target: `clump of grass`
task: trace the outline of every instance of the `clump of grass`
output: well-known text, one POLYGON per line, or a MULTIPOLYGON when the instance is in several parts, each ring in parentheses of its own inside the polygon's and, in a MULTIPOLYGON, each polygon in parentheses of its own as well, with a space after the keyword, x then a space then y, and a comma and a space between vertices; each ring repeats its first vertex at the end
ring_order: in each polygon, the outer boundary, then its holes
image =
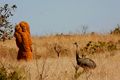
POLYGON ((0 80, 7 80, 7 72, 5 67, 3 66, 1 67, 0 68, 0 80))
POLYGON ((7 67, 3 64, 1 62, 0 69, 0 80, 26 80, 25 71, 21 68, 9 66, 7 67))
POLYGON ((0 46, 0 58, 6 58, 10 60, 16 60, 17 52, 18 51, 14 48, 10 48, 5 46, 0 46))

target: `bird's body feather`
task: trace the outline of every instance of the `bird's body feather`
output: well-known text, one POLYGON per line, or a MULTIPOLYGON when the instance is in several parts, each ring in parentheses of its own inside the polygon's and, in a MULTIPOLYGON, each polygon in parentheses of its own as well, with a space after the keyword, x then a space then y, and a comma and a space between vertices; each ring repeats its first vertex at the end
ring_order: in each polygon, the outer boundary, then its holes
POLYGON ((88 58, 80 58, 78 59, 77 60, 77 64, 81 66, 82 67, 87 67, 93 69, 97 66, 96 65, 94 61, 88 58))
POLYGON ((76 57, 77 65, 78 65, 83 68, 85 68, 94 69, 96 66, 96 64, 92 59, 88 58, 83 58, 79 57, 78 46, 77 42, 76 44, 75 42, 76 48, 76 57))

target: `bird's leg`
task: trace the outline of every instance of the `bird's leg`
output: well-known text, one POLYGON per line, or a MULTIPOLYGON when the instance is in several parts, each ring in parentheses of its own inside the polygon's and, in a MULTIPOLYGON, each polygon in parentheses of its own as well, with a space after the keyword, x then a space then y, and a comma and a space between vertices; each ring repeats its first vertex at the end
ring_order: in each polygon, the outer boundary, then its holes
POLYGON ((77 65, 75 66, 76 74, 78 72, 79 68, 79 66, 77 65))
POLYGON ((78 71, 79 67, 78 65, 75 70, 74 78, 77 80, 84 72, 85 71, 80 72, 82 71, 78 71))
POLYGON ((83 70, 83 74, 84 72, 87 73, 89 71, 88 68, 84 68, 83 70))
POLYGON ((86 73, 86 80, 90 79, 89 78, 92 74, 91 70, 90 72, 89 70, 87 75, 86 73))

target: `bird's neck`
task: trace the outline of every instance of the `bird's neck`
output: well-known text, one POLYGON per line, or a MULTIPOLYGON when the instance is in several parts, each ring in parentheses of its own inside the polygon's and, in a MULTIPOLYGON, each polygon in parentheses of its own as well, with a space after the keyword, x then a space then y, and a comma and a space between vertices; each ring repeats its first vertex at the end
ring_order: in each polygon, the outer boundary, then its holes
POLYGON ((76 58, 77 60, 80 59, 82 58, 80 56, 79 58, 79 54, 76 50, 76 58))

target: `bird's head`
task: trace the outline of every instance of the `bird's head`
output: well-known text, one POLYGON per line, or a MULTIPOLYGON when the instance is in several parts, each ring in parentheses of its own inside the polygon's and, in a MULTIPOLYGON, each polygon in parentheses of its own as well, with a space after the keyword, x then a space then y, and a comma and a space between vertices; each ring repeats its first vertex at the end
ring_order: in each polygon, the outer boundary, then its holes
POLYGON ((76 42, 72 43, 78 48, 78 43, 76 42))

